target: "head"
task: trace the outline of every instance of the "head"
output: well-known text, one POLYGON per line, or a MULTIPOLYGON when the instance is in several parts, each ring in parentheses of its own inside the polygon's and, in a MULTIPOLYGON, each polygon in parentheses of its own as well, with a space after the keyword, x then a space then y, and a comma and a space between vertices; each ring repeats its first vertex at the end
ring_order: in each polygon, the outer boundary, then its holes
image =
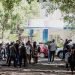
POLYGON ((10 45, 14 45, 14 42, 11 42, 10 45))
POLYGON ((67 41, 68 41, 68 39, 64 40, 67 41))
POLYGON ((30 40, 28 40, 27 43, 30 44, 30 40))
POLYGON ((33 47, 36 47, 36 41, 33 42, 33 47))
POLYGON ((28 45, 28 43, 25 44, 28 45))
POLYGON ((52 41, 54 44, 55 40, 55 39, 53 39, 52 41))
POLYGON ((18 40, 16 40, 16 43, 20 44, 20 41, 18 40))

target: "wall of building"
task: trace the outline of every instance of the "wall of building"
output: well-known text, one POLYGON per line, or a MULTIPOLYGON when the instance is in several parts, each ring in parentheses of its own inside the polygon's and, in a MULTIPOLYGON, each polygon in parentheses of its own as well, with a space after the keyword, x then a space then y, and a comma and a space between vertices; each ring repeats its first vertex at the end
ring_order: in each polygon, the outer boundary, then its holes
MULTIPOLYGON (((57 28, 33 28, 32 27, 33 31, 32 37, 29 38, 32 42, 34 41, 41 42, 47 42, 45 40, 44 38, 45 34, 43 37, 44 29, 48 29, 48 37, 47 35, 45 36, 49 38, 47 39, 46 40, 48 41, 52 41, 50 40, 55 39, 57 43, 61 43, 60 42, 64 43, 65 39, 70 39, 74 40, 75 38, 74 32, 73 34, 70 30, 59 29, 57 28)), ((28 37, 27 36, 26 41, 28 38, 28 37)), ((30 33, 32 33, 31 31, 30 33)))

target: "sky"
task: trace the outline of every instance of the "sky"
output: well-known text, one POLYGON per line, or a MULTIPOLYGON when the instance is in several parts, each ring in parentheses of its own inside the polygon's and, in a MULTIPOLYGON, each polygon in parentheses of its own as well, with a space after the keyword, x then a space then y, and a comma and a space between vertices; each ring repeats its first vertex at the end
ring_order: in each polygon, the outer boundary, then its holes
MULTIPOLYGON (((30 25, 28 26, 33 27, 49 27, 62 28, 64 27, 64 22, 62 18, 62 14, 61 14, 60 10, 56 10, 53 14, 50 14, 47 18, 46 16, 42 16, 42 18, 40 19, 31 19, 30 21, 30 25)), ((45 15, 43 13, 42 11, 42 15, 45 15)))
MULTIPOLYGON (((61 11, 58 9, 53 13, 47 16, 44 14, 46 14, 46 10, 45 9, 41 9, 42 5, 41 3, 40 5, 40 12, 41 18, 37 19, 32 19, 28 21, 29 23, 28 22, 30 28, 31 27, 49 27, 62 28, 64 27, 64 20, 63 22, 61 11)), ((25 1, 26 0, 22 0, 24 4, 25 1)))

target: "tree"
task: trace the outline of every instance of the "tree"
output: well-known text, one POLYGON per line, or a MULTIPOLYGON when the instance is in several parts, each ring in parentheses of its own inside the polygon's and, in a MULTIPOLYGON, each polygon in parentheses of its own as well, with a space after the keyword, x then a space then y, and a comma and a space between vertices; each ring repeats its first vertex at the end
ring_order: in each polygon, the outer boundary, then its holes
POLYGON ((8 21, 11 17, 12 12, 14 5, 20 3, 18 2, 22 0, 0 0, 0 1, 2 4, 4 11, 4 15, 3 15, 1 24, 2 28, 2 41, 3 43, 4 34, 4 30, 10 27, 8 24, 8 21))
POLYGON ((71 30, 70 37, 69 35, 70 39, 73 35, 74 37, 75 31, 75 7, 74 9, 75 5, 75 0, 49 0, 53 2, 51 3, 55 3, 58 4, 58 10, 59 8, 62 12, 62 15, 65 23, 65 25, 66 23, 65 28, 71 30))
MULTIPOLYGON (((14 25, 11 25, 15 28, 12 28, 12 30, 14 33, 13 29, 17 31, 18 32, 20 33, 18 35, 21 35, 23 30, 25 29, 25 25, 29 24, 28 23, 28 19, 29 20, 33 18, 37 18, 41 15, 39 14, 40 12, 39 7, 39 3, 35 0, 36 1, 32 1, 31 4, 28 3, 24 1, 21 1, 17 7, 16 5, 13 9, 12 16, 12 24, 14 25)), ((19 36, 19 37, 20 37, 21 36, 19 36)))
POLYGON ((32 0, 31 3, 28 3, 24 1, 23 3, 23 0, 1 0, 2 6, 4 13, 1 25, 2 25, 2 38, 3 40, 4 30, 10 29, 11 30, 11 34, 12 33, 15 31, 19 32, 20 30, 24 29, 25 26, 24 26, 29 19, 39 17, 39 3, 35 0, 34 1, 32 0))
POLYGON ((75 8, 74 10, 75 4, 75 0, 49 0, 52 1, 54 3, 58 4, 58 9, 60 9, 63 13, 62 12, 64 19, 64 21, 67 22, 68 26, 73 27, 75 27, 75 15, 74 17, 75 13, 75 8))

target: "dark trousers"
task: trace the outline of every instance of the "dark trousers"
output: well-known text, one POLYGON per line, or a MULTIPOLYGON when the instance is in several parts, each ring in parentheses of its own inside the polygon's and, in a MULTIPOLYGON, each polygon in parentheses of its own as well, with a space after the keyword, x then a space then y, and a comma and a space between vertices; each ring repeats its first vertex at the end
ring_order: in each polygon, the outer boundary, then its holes
POLYGON ((63 50, 63 59, 65 59, 65 55, 68 51, 67 50, 63 50))
POLYGON ((52 61, 51 60, 50 55, 50 51, 48 49, 48 62, 52 61))
POLYGON ((67 64, 66 62, 66 68, 70 67, 69 66, 68 62, 67 64))
POLYGON ((55 51, 50 51, 50 62, 53 62, 54 61, 55 51))
POLYGON ((72 74, 75 69, 75 59, 74 55, 71 55, 68 59, 69 64, 72 72, 72 74))
POLYGON ((27 62, 26 56, 20 56, 19 59, 19 65, 21 68, 22 64, 22 59, 24 62, 23 61, 24 64, 24 68, 26 66, 26 62, 27 62))
POLYGON ((14 61, 14 67, 16 67, 16 57, 14 56, 10 56, 8 64, 9 67, 11 65, 11 61, 14 61))
POLYGON ((19 58, 20 56, 17 52, 16 57, 16 63, 18 66, 19 62, 19 58))
POLYGON ((7 65, 9 63, 10 55, 8 55, 7 58, 7 63, 6 61, 7 65))
POLYGON ((70 67, 73 75, 73 72, 75 68, 75 63, 70 63, 70 67))

